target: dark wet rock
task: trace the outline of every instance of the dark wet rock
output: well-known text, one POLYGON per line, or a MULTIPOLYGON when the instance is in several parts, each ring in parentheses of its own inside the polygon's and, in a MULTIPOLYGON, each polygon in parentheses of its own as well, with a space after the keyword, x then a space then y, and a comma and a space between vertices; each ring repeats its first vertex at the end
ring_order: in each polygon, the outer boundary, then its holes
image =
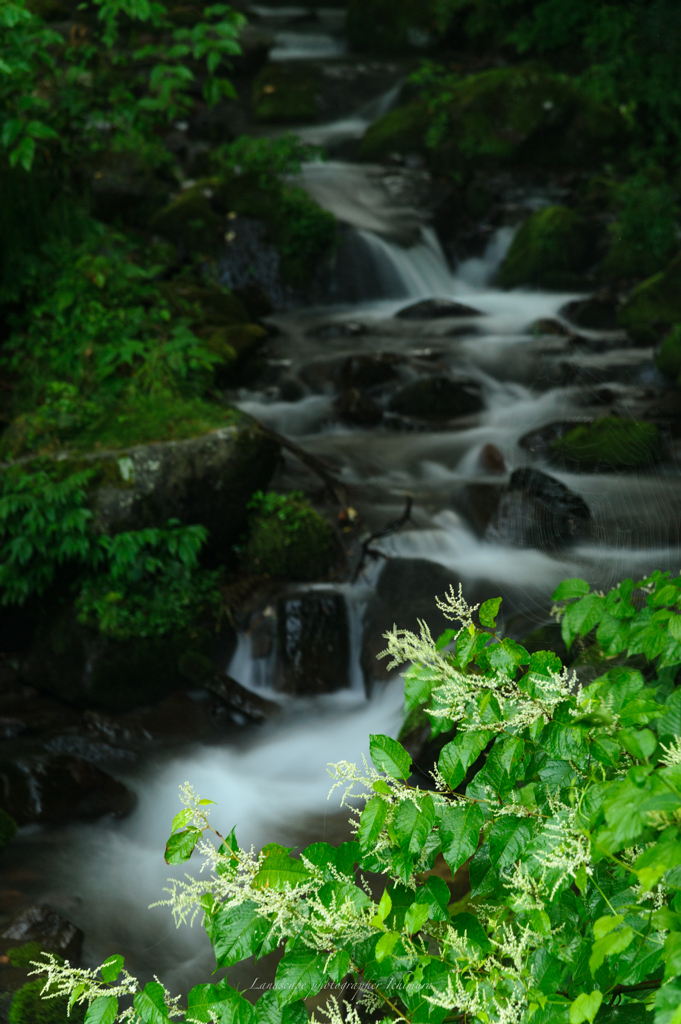
POLYGON ((234 290, 234 294, 239 300, 253 319, 257 320, 269 315, 274 311, 274 307, 269 296, 260 283, 256 282, 247 282, 240 287, 234 290))
POLYGON ((206 685, 210 692, 216 695, 220 700, 231 712, 241 716, 247 720, 257 723, 261 723, 281 713, 279 705, 247 689, 229 676, 216 676, 206 685))
POLYGON ((253 113, 257 121, 268 123, 287 123, 316 120, 320 113, 321 72, 320 68, 296 63, 272 63, 264 66, 254 80, 252 94, 252 105, 253 113))
POLYGON ((274 611, 268 608, 266 612, 259 616, 255 624, 249 629, 250 639, 250 653, 252 658, 257 659, 265 658, 269 656, 274 648, 275 636, 274 611))
MULTIPOLYGON (((129 713, 125 719, 127 725, 135 732, 144 737, 144 743, 165 746, 189 743, 210 743, 222 738, 226 730, 233 726, 233 719, 225 702, 212 689, 210 681, 203 688, 174 692, 152 708, 142 708, 129 713)), ((238 724, 245 724, 246 717, 242 715, 238 724)))
POLYGON ((566 337, 571 336, 573 332, 564 324, 554 318, 541 318, 528 325, 527 332, 533 335, 548 335, 566 337))
POLYGON ((495 512, 503 489, 503 485, 480 481, 469 483, 465 486, 460 500, 460 504, 456 502, 457 508, 470 522, 479 537, 484 536, 495 512))
POLYGON ((375 592, 368 605, 364 621, 361 655, 361 664, 367 689, 370 690, 373 680, 385 680, 389 675, 387 668, 388 659, 378 660, 378 656, 387 646, 384 634, 395 626, 418 632, 418 619, 424 619, 428 624, 434 637, 452 625, 437 608, 435 601, 436 596, 442 597, 451 585, 458 587, 458 580, 453 572, 438 564, 424 559, 392 559, 387 562, 378 579, 375 592))
POLYGON ((576 326, 588 329, 601 330, 615 330, 618 326, 617 318, 618 304, 616 297, 609 293, 599 293, 588 298, 570 302, 561 308, 560 314, 576 326))
POLYGON ((173 188, 173 180, 163 181, 143 159, 129 150, 124 153, 108 152, 103 163, 95 170, 91 182, 92 214, 98 219, 108 222, 123 219, 125 224, 140 228, 145 228, 150 218, 168 202, 169 195, 173 188))
POLYGON ((359 160, 376 161, 383 161, 396 154, 403 155, 419 154, 425 156, 428 152, 425 138, 429 120, 426 104, 416 101, 397 108, 381 116, 369 126, 360 143, 358 154, 359 160))
POLYGON ((381 422, 383 414, 379 405, 371 398, 354 386, 341 392, 335 401, 333 406, 336 416, 342 421, 353 425, 364 426, 374 426, 381 422))
POLYGON ((281 597, 277 603, 278 653, 275 686, 278 690, 302 696, 330 693, 349 686, 349 637, 346 605, 342 595, 328 591, 303 591, 281 597))
POLYGON ((357 337, 366 334, 368 331, 367 325, 359 322, 345 321, 327 324, 323 324, 308 331, 308 336, 323 339, 327 339, 345 337, 357 337))
POLYGON ((490 541, 523 548, 534 547, 551 550, 577 540, 585 534, 591 520, 589 508, 583 498, 571 491, 558 480, 536 469, 524 468, 514 471, 500 496, 498 505, 486 534, 490 541))
POLYGON ((388 407, 390 411, 405 416, 428 420, 445 420, 472 413, 478 412, 484 408, 480 385, 476 380, 463 378, 459 380, 439 376, 425 378, 408 385, 397 392, 390 401, 388 407))
POLYGON ((494 445, 488 442, 481 450, 479 458, 479 462, 482 469, 491 473, 504 473, 506 469, 505 461, 502 452, 494 445))
POLYGON ((388 352, 384 353, 380 352, 373 354, 363 354, 350 356, 343 362, 338 371, 338 382, 341 389, 356 388, 370 388, 387 383, 395 378, 397 374, 396 367, 402 360, 400 356, 388 352))
POLYGON ((41 904, 33 904, 20 912, 0 934, 0 940, 4 943, 10 941, 17 945, 23 945, 30 942, 37 942, 45 950, 56 954, 72 962, 80 960, 84 938, 84 934, 77 926, 49 907, 41 904))
POLYGON ((402 319, 419 320, 426 320, 450 317, 465 317, 482 315, 480 311, 464 304, 455 301, 434 298, 422 300, 406 307, 397 312, 395 316, 402 319))
POLYGON ((570 664, 571 657, 566 647, 562 637, 560 624, 553 622, 547 622, 520 636, 520 642, 530 654, 540 651, 547 650, 552 651, 560 657, 563 664, 570 664))
POLYGON ((592 419, 575 419, 571 420, 555 421, 538 428, 533 429, 522 436, 518 442, 519 446, 539 458, 550 458, 555 440, 576 427, 583 423, 592 423, 592 419))
POLYGON ((97 630, 78 622, 73 608, 68 606, 47 617, 37 629, 34 642, 22 665, 23 678, 37 689, 73 706, 117 713, 161 700, 174 690, 196 682, 195 669, 198 661, 206 664, 206 676, 213 671, 210 661, 213 637, 206 631, 181 632, 170 636, 133 638, 122 640, 107 637, 97 630))
POLYGON ((0 805, 21 825, 30 823, 61 824, 71 821, 89 820, 106 815, 123 816, 132 810, 136 799, 126 786, 98 767, 80 758, 63 754, 17 756, 13 761, 5 760, 0 763, 0 805))

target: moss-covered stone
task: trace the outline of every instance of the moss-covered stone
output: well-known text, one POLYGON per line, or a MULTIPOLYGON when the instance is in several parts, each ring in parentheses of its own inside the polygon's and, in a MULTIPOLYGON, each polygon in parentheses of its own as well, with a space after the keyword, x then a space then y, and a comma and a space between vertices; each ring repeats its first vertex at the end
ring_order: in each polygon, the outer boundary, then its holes
POLYGON ((32 961, 38 960, 43 950, 42 945, 36 941, 31 941, 19 946, 7 949, 6 954, 12 966, 27 969, 31 967, 32 961))
POLYGON ((59 996, 44 1000, 41 995, 45 980, 38 979, 28 983, 16 992, 12 1000, 8 1017, 8 1024, 83 1024, 85 1019, 86 1007, 82 1005, 72 1008, 69 1014, 67 997, 59 996))
POLYGON ((175 243, 182 252, 194 255, 217 256, 224 246, 224 237, 227 227, 225 222, 211 206, 212 189, 210 181, 200 183, 182 193, 152 217, 150 223, 150 227, 175 243))
POLYGON ((681 379, 681 324, 677 324, 665 337, 662 342, 660 349, 656 358, 656 364, 662 373, 671 378, 677 380, 681 379))
POLYGON ((681 321, 681 252, 670 263, 663 271, 650 277, 635 288, 619 312, 618 321, 623 328, 633 328, 649 325, 672 325, 681 321))
POLYGON ((406 154, 413 153, 423 153, 427 151, 425 137, 429 121, 428 109, 420 102, 416 101, 390 111, 372 123, 366 132, 361 142, 358 153, 360 159, 374 161, 382 160, 392 153, 406 154))
POLYGON ((350 0, 347 10, 346 31, 349 42, 354 49, 392 55, 405 53, 415 49, 421 49, 436 34, 435 16, 437 5, 433 0, 350 0))
POLYGON ((6 812, 0 808, 0 850, 4 849, 13 839, 17 832, 17 824, 13 818, 6 812))
POLYGON ((246 569, 253 573, 304 581, 319 579, 328 575, 338 560, 338 547, 333 531, 325 519, 315 511, 303 500, 289 500, 285 507, 269 514, 255 513, 249 521, 249 534, 243 549, 243 562, 246 569))
POLYGON ((590 259, 593 234, 588 222, 573 211, 563 206, 551 206, 533 213, 519 230, 499 271, 498 282, 502 287, 511 288, 526 285, 531 285, 558 288, 571 287, 590 259))
POLYGON ((209 350, 220 356, 224 363, 229 364, 244 355, 251 353, 267 336, 267 331, 261 326, 254 324, 241 324, 217 328, 206 337, 206 345, 209 350))
POLYGON ((321 73, 318 68, 307 66, 280 64, 269 64, 261 70, 254 80, 252 96, 252 108, 256 120, 268 123, 280 123, 316 120, 320 112, 319 103, 319 94, 321 83, 321 73))
POLYGON ((228 290, 210 282, 197 283, 179 278, 159 285, 159 291, 168 301, 173 311, 180 315, 185 313, 187 302, 193 307, 196 313, 195 326, 206 324, 225 326, 247 324, 251 319, 247 309, 238 297, 228 290))
POLYGON ((567 463, 586 470, 633 468, 658 462, 662 453, 660 430, 653 424, 643 421, 613 417, 605 417, 590 423, 582 423, 552 442, 553 454, 565 459, 567 463))

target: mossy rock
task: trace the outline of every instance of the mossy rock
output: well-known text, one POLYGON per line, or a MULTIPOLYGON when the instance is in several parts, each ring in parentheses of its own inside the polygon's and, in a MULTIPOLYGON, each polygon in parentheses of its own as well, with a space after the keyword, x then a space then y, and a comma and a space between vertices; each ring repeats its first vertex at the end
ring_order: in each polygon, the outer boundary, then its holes
POLYGON ((251 353, 267 336, 267 331, 261 326, 254 324, 238 324, 230 326, 221 327, 213 331, 206 337, 205 344, 208 349, 220 356, 224 363, 228 364, 243 356, 251 353))
POLYGON ((250 518, 248 537, 243 549, 243 562, 246 569, 253 573, 304 581, 315 580, 329 575, 339 559, 338 545, 334 533, 327 521, 302 500, 292 500, 287 503, 286 519, 276 512, 266 515, 256 513, 250 518))
POLYGON ((606 155, 616 154, 626 132, 626 125, 619 111, 595 103, 563 78, 552 74, 541 65, 529 64, 512 67, 493 69, 466 77, 452 87, 447 127, 431 158, 435 170, 445 173, 484 166, 493 167, 511 163, 552 167, 588 167, 600 164, 606 155))
POLYGON ((614 417, 605 417, 590 423, 580 424, 552 443, 553 454, 565 459, 567 463, 584 470, 636 468, 658 462, 662 453, 662 441, 658 427, 648 422, 614 417))
POLYGON ((0 808, 0 850, 4 849, 14 838, 18 829, 17 823, 7 812, 0 808))
POLYGON ((44 984, 44 980, 39 979, 30 982, 17 991, 13 997, 8 1016, 8 1024, 83 1024, 87 1008, 83 1005, 73 1007, 69 1014, 67 997, 61 996, 48 999, 44 999, 41 994, 44 984))
POLYGON ((322 79, 320 70, 314 67, 282 64, 269 64, 261 70, 254 80, 252 95, 252 110, 257 121, 268 123, 283 123, 315 120, 320 114, 319 95, 322 79))
POLYGON ((40 961, 43 950, 43 946, 38 941, 31 941, 19 946, 7 949, 6 954, 12 966, 19 968, 29 969, 33 961, 40 961))
POLYGON ((497 281, 501 287, 510 288, 526 285, 531 285, 558 288, 569 287, 590 260, 593 232, 588 223, 575 212, 563 206, 551 206, 533 213, 519 230, 499 271, 497 281))
POLYGON ((391 55, 397 55, 423 48, 436 34, 435 16, 437 4, 432 0, 359 0, 350 0, 347 10, 346 32, 349 43, 356 50, 391 55))
POLYGON ((247 324, 251 318, 246 308, 239 298, 227 289, 208 282, 196 283, 179 278, 168 282, 162 282, 158 289, 176 314, 181 315, 186 311, 186 302, 196 309, 197 318, 193 321, 196 326, 204 324, 227 326, 247 324))
POLYGON ((663 340, 659 351, 655 361, 658 369, 668 377, 677 380, 681 379, 681 324, 677 324, 672 330, 663 340))
POLYGON ((635 328, 647 325, 672 325, 681 321, 681 253, 678 254, 662 272, 657 273, 636 287, 619 312, 618 321, 620 326, 626 328, 635 328))
POLYGON ((224 247, 227 226, 223 218, 213 208, 210 201, 212 197, 212 189, 210 181, 202 181, 182 193, 151 218, 150 227, 175 243, 180 251, 202 256, 218 256, 224 247))
POLYGON ((360 159, 371 161, 382 160, 392 153, 406 154, 413 153, 426 153, 425 137, 429 121, 429 116, 425 105, 416 101, 391 111, 374 121, 367 130, 361 142, 358 153, 360 159))

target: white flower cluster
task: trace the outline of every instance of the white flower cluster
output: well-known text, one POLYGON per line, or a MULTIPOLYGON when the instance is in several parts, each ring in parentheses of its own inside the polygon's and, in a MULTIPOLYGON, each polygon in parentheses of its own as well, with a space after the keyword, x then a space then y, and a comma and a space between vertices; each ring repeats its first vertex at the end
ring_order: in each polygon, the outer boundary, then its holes
MULTIPOLYGON (((51 953, 45 952, 41 954, 45 960, 32 962, 34 969, 30 974, 47 975, 42 991, 44 998, 49 999, 61 996, 69 998, 72 1005, 89 1005, 96 999, 102 996, 114 996, 118 997, 133 996, 141 990, 138 980, 123 969, 120 974, 117 984, 104 984, 98 976, 99 969, 84 969, 71 967, 69 961, 61 961, 51 953)), ((116 1024, 135 1019, 137 1015, 133 1007, 128 1007, 120 1012, 115 1019, 116 1024)), ((180 1016, 181 1012, 174 1005, 170 1016, 180 1016)))

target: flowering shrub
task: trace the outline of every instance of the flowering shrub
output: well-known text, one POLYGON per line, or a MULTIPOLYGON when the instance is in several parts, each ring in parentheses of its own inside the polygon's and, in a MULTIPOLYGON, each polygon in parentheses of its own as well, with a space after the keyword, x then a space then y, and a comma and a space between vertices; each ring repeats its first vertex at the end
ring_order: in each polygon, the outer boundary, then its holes
POLYGON ((273 985, 253 1005, 225 981, 193 987, 185 1009, 156 980, 141 988, 116 955, 97 970, 77 970, 48 956, 46 987, 88 1008, 86 1024, 132 1021, 159 1024, 172 1019, 225 1024, 306 1024, 305 999, 350 975, 359 983, 357 999, 342 1010, 332 996, 325 1012, 332 1024, 366 1019, 431 1024, 460 1021, 466 1024, 680 1024, 681 1015, 681 694, 674 682, 681 655, 681 579, 658 573, 636 584, 629 579, 606 594, 592 592, 585 580, 564 580, 553 597, 567 647, 580 635, 603 674, 584 687, 550 650, 532 653, 497 632, 498 598, 472 608, 452 590, 437 605, 457 625, 435 641, 423 622, 418 636, 400 629, 386 635, 392 665, 410 663, 405 676, 406 709, 424 706, 436 735, 455 728, 454 738, 442 747, 430 792, 411 783, 411 756, 396 740, 380 734, 370 737, 371 764, 336 763, 329 771, 352 815, 355 838, 336 847, 323 842, 310 845, 295 859, 288 848, 271 843, 258 853, 240 848, 233 832, 223 839, 208 822, 209 805, 186 784, 166 849, 168 864, 187 862, 196 848, 211 876, 172 882, 167 901, 178 924, 202 917, 220 969, 285 947, 273 985), (470 893, 453 904, 443 865, 453 873, 469 870, 470 893), (384 877, 379 889, 369 887, 365 872, 384 877))

